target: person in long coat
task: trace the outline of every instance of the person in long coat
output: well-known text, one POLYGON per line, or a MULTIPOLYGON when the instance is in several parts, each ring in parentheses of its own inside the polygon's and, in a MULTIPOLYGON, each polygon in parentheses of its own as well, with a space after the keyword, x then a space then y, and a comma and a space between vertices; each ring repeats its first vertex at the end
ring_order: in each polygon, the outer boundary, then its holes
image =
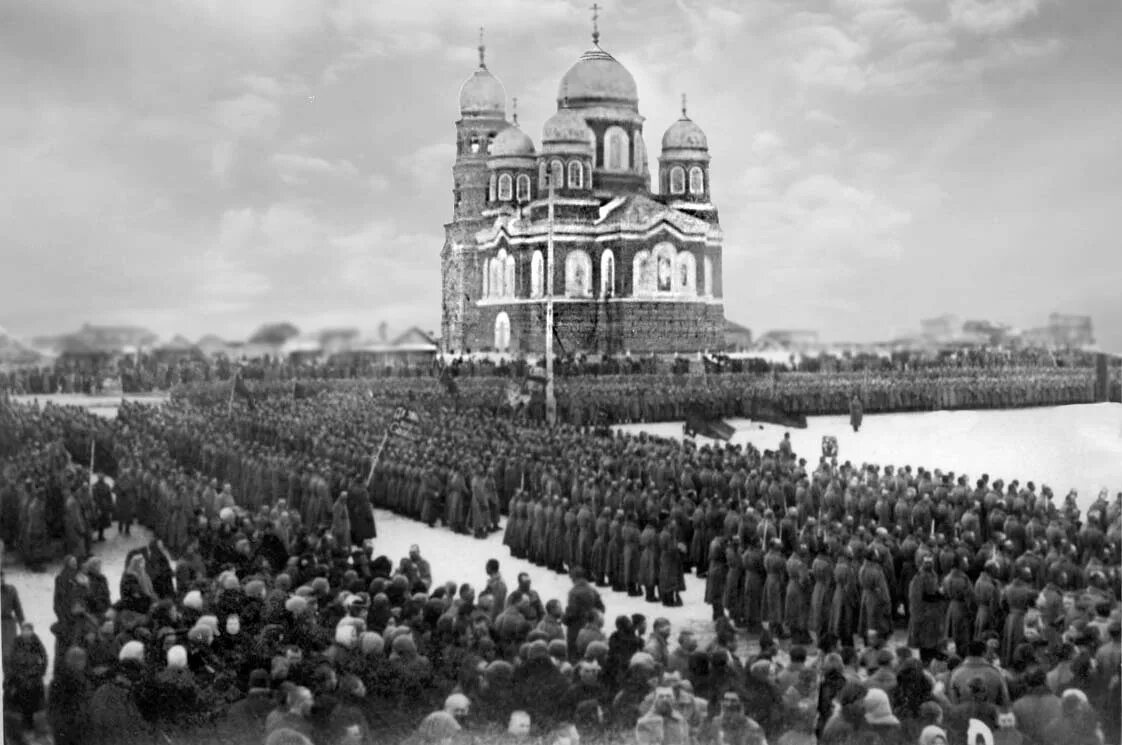
POLYGON ((935 572, 933 555, 925 554, 920 562, 920 569, 912 579, 908 592, 908 645, 919 650, 923 663, 927 664, 935 655, 939 643, 943 638, 943 600, 939 580, 935 572))
POLYGON ((863 420, 863 405, 860 398, 855 393, 851 399, 849 407, 850 413, 850 423, 855 433, 859 431, 863 420))
POLYGON ((1037 594, 1036 590, 1029 582, 1031 571, 1026 568, 1005 588, 1003 599, 1006 612, 1005 622, 1001 642, 1001 657, 1003 664, 1008 665, 1012 663, 1014 652, 1024 639, 1024 620, 1028 609, 1033 603, 1037 594))
POLYGON ((648 523, 640 535, 639 584, 645 589, 645 598, 647 602, 657 602, 656 591, 658 584, 658 535, 653 524, 648 523))
POLYGON ((777 539, 772 539, 769 549, 764 558, 764 567, 766 574, 763 602, 763 618, 772 634, 778 638, 784 638, 783 622, 784 618, 783 596, 784 593, 786 562, 781 552, 781 542, 777 539))
POLYGON ((65 501, 64 524, 64 535, 67 552, 82 561, 88 554, 87 541, 89 537, 89 528, 79 502, 75 496, 71 494, 65 501))
POLYGON ((976 605, 973 634, 974 638, 981 639, 986 632, 1002 630, 999 624, 1002 591, 1000 584, 993 576, 997 568, 993 563, 986 562, 974 585, 974 593, 976 605))
POLYGON ((86 651, 78 647, 73 647, 67 650, 50 684, 47 705, 47 715, 55 745, 81 745, 86 742, 90 718, 90 701, 92 690, 87 672, 88 660, 86 651))
POLYGON ((622 537, 623 543, 622 566, 624 583, 629 596, 639 596, 643 594, 640 584, 640 573, 639 569, 641 549, 640 544, 641 530, 633 517, 628 516, 622 527, 622 537))
POLYGON ((677 546, 671 524, 667 523, 663 528, 658 537, 659 545, 659 568, 658 579, 660 599, 665 606, 672 607, 682 605, 680 593, 685 590, 685 585, 680 553, 677 546))
POLYGON ((888 638, 892 632, 891 613, 891 599, 883 567, 876 559, 875 555, 869 554, 858 572, 858 585, 861 591, 861 600, 859 620, 859 629, 863 635, 871 630, 878 632, 882 638, 888 638))
POLYGON ((964 569, 965 559, 960 559, 960 563, 949 572, 942 582, 942 591, 947 600, 945 630, 945 638, 953 639, 958 649, 964 651, 972 637, 974 622, 974 597, 972 584, 964 569))
POLYGON ((809 612, 810 578, 809 571, 803 558, 806 552, 803 547, 787 559, 785 570, 787 579, 784 603, 784 628, 791 636, 793 644, 807 644, 811 641, 808 630, 809 612))
POLYGON ((809 629, 818 639, 822 639, 830 630, 830 613, 833 597, 833 574, 834 566, 825 550, 821 550, 812 562, 810 572, 813 582, 810 603, 809 629))
POLYGON ((610 586, 610 581, 606 580, 607 575, 607 556, 608 534, 610 522, 610 510, 605 507, 600 516, 594 522, 594 539, 589 552, 589 559, 586 567, 590 578, 596 586, 610 586))
POLYGON ((347 505, 351 523, 351 542, 355 545, 362 546, 366 541, 377 537, 377 532, 374 511, 367 491, 364 485, 358 481, 353 481, 347 492, 347 505))
POLYGON ((706 552, 709 559, 709 564, 706 576, 705 594, 704 601, 712 606, 712 616, 714 620, 726 617, 723 604, 728 571, 726 562, 725 539, 718 535, 712 539, 711 543, 706 552))
POLYGON ((339 494, 333 505, 332 511, 331 534, 339 548, 348 548, 351 544, 351 523, 348 508, 347 492, 339 494))
POLYGON ((738 536, 734 536, 726 539, 725 557, 727 570, 723 596, 723 606, 735 624, 744 624, 744 570, 743 559, 740 549, 738 536))
POLYGON ((624 547, 622 534, 623 530, 622 513, 618 513, 610 521, 608 527, 608 538, 605 553, 605 573, 608 581, 613 591, 622 592, 628 590, 623 571, 623 553, 624 547))
POLYGON ((744 575, 744 590, 743 594, 744 604, 743 616, 745 624, 750 631, 759 630, 762 621, 763 597, 766 574, 763 561, 764 554, 755 535, 748 535, 746 547, 742 555, 742 560, 744 575))
POLYGON ((445 521, 455 533, 468 533, 465 526, 466 520, 466 507, 465 503, 468 492, 468 488, 465 478, 458 468, 453 466, 448 476, 446 512, 445 521))

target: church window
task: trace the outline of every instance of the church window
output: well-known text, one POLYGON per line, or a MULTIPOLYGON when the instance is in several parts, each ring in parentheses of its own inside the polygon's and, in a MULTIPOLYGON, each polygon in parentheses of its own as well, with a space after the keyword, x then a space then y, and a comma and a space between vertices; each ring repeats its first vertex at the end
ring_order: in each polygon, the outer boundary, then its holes
POLYGON ((655 290, 660 293, 669 293, 675 290, 675 270, 677 262, 677 251, 673 244, 665 242, 655 246, 652 252, 654 264, 654 270, 655 290))
MULTIPOLYGON (((602 160, 599 156, 597 147, 598 145, 595 132, 590 131, 589 139, 591 148, 593 163, 602 163, 602 160)), ((587 183, 591 183, 589 178, 587 183)))
POLYGON ((563 188, 564 186, 565 173, 564 164, 559 160, 554 160, 551 164, 551 183, 556 188, 563 188))
POLYGON ((565 271, 566 289, 566 297, 591 297, 592 266, 590 256, 584 250, 576 249, 569 252, 566 257, 565 271))
POLYGON ((506 312, 499 312, 496 317, 494 329, 494 347, 497 352, 505 352, 509 350, 511 337, 511 325, 509 317, 506 312))
POLYGON ((531 298, 538 298, 542 297, 544 293, 544 262, 542 252, 536 249, 531 256, 531 298))
POLYGON ((539 164, 539 193, 545 191, 548 187, 548 169, 546 164, 544 161, 539 164))
POLYGON ((614 253, 609 249, 605 249, 601 255, 601 297, 610 297, 614 295, 615 279, 614 253))
POLYGON ((636 132, 634 137, 633 146, 634 151, 633 160, 635 170, 639 172, 643 171, 645 160, 645 145, 641 134, 636 132))
POLYGON ((689 172, 689 190, 691 195, 704 195, 704 175, 701 167, 693 166, 689 172))
POLYGON ((498 201, 510 201, 512 197, 512 178, 510 174, 505 173, 500 175, 498 181, 498 201))
POLYGON ((652 257, 649 251, 643 250, 636 253, 633 259, 632 280, 632 296, 641 296, 653 294, 655 289, 652 257))
POLYGON ((627 133, 621 127, 613 126, 606 131, 605 144, 605 161, 609 170, 627 170, 629 166, 629 141, 627 133))
POLYGON ((521 203, 529 201, 531 197, 531 180, 529 175, 522 174, 517 177, 517 201, 521 203))
POLYGON ((516 262, 513 255, 507 255, 504 260, 503 265, 503 297, 515 297, 516 293, 515 287, 516 281, 516 262))
POLYGON ((486 142, 486 146, 485 153, 491 153, 493 143, 497 133, 492 132, 488 136, 486 142))
POLYGON ((670 170, 669 181, 670 194, 680 195, 685 193, 685 172, 683 168, 679 166, 675 166, 670 170))
POLYGON ((490 281, 492 268, 492 264, 490 258, 484 262, 482 274, 482 297, 489 297, 491 292, 491 283, 490 281))
POLYGON ((582 164, 578 161, 570 161, 568 165, 568 187, 572 189, 579 189, 583 188, 583 171, 582 164))
POLYGON ((490 177, 489 190, 489 201, 493 202, 496 201, 497 191, 497 175, 492 173, 490 177))
POLYGON ((675 263, 675 281, 674 292, 686 295, 696 295, 696 262, 693 254, 688 251, 682 251, 676 254, 675 263))
POLYGON ((493 258, 488 261, 488 297, 499 297, 502 293, 502 282, 501 261, 497 258, 493 258))
POLYGON ((704 294, 710 298, 713 294, 713 259, 709 256, 705 256, 703 260, 703 268, 704 294))
POLYGON ((586 188, 591 189, 593 185, 593 172, 592 167, 590 163, 586 162, 584 167, 585 173, 585 179, 584 183, 586 188))
POLYGON ((473 154, 478 154, 480 150, 480 141, 478 136, 473 135, 470 139, 469 147, 469 151, 473 154))

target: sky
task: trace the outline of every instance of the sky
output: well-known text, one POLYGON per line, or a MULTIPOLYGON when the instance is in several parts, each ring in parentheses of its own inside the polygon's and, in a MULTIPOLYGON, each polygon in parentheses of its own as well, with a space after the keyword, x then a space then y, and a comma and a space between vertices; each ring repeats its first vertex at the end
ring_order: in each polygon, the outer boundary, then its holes
MULTIPOLYGON (((452 209, 451 178, 459 87, 477 66, 478 28, 484 25, 488 66, 518 103, 521 127, 538 142, 563 74, 591 44, 591 3, 566 0, 166 0, 154 4, 127 0, 8 0, 0 9, 0 324, 21 336, 70 331, 84 323, 141 324, 163 335, 245 337, 264 322, 288 320, 306 332, 328 327, 440 329, 439 254, 452 209)), ((754 330, 817 329, 825 340, 869 341, 917 332, 921 319, 948 313, 1029 328, 1045 324, 1049 312, 1091 314, 1101 346, 1122 352, 1122 253, 1116 227, 1122 196, 1122 3, 1102 0, 601 0, 600 43, 636 78, 651 161, 687 93, 690 117, 709 134, 713 196, 724 231, 725 316, 754 330)))

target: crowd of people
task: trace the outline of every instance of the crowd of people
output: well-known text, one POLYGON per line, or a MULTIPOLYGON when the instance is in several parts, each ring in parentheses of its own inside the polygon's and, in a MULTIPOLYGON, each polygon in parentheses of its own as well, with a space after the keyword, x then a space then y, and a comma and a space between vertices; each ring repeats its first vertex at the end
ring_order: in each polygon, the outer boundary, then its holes
MULTIPOLYGON (((9 630, 24 621, 10 586, 5 591, 5 694, 27 741, 50 730, 56 743, 150 742, 155 735, 253 742, 362 743, 396 734, 420 745, 477 736, 566 740, 607 732, 643 743, 935 743, 975 745, 972 730, 1009 742, 1118 743, 1120 503, 1102 495, 1083 516, 1070 496, 1057 505, 1049 488, 933 471, 799 458, 786 439, 768 452, 740 446, 704 447, 640 435, 593 436, 585 428, 498 417, 469 386, 453 398, 435 381, 394 381, 374 389, 323 383, 308 398, 260 394, 252 408, 227 398, 228 387, 197 386, 161 406, 123 404, 116 420, 94 423, 76 407, 14 407, 29 445, 2 477, 3 512, 25 516, 58 483, 66 505, 97 493, 65 444, 72 429, 108 440, 117 475, 110 500, 121 530, 134 518, 153 532, 153 542, 129 556, 114 599, 97 562, 93 525, 78 526, 55 587, 54 668, 49 690, 42 691, 46 650, 35 629, 9 630), (469 577, 435 578, 419 550, 396 562, 378 554, 373 505, 482 539, 499 529, 511 555, 573 578, 569 598, 541 601, 528 574, 509 589, 495 560, 477 592, 469 577), (689 574, 703 582, 713 622, 712 641, 680 628, 675 647, 669 622, 622 615, 605 631, 613 592, 675 607, 689 574), (419 439, 384 436, 402 406, 418 413, 419 439)), ((26 561, 39 554, 23 532, 13 540, 26 561)))

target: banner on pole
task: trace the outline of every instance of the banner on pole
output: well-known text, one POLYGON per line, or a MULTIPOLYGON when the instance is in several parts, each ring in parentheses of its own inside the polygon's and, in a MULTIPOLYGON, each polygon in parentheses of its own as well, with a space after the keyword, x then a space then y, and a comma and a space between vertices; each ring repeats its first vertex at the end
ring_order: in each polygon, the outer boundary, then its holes
POLYGON ((836 436, 824 435, 822 438, 822 455, 828 458, 836 458, 838 454, 838 444, 836 436))
POLYGON ((420 440, 422 436, 420 416, 416 412, 405 407, 399 407, 395 410, 388 435, 412 441, 420 440))

